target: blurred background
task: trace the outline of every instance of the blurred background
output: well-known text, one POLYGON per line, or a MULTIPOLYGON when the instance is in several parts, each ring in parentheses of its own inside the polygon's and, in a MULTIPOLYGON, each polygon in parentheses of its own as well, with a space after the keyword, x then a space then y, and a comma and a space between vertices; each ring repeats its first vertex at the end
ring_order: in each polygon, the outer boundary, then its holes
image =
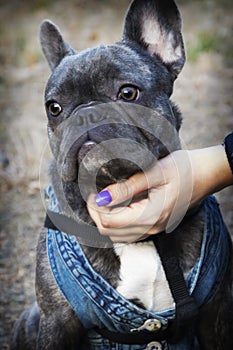
MULTIPOLYGON (((121 36, 123 19, 129 0, 71 0, 65 1, 39 0, 23 1, 18 0, 0 1, 0 192, 0 218, 1 222, 0 243, 0 349, 8 350, 9 336, 14 321, 22 310, 34 300, 34 284, 35 250, 39 230, 43 222, 45 210, 41 196, 41 189, 48 183, 47 168, 50 155, 48 148, 46 130, 46 119, 43 104, 44 87, 49 74, 49 70, 41 53, 38 38, 38 29, 41 21, 45 18, 50 18, 60 27, 66 39, 75 48, 79 50, 102 43, 110 43, 118 40, 121 36)), ((222 142, 226 135, 233 130, 233 101, 232 97, 233 85, 233 0, 182 0, 177 0, 183 19, 183 30, 188 62, 175 84, 175 90, 172 99, 179 105, 184 118, 181 136, 186 148, 210 146, 222 142)), ((226 223, 233 235, 233 188, 231 187, 217 194, 226 223)))

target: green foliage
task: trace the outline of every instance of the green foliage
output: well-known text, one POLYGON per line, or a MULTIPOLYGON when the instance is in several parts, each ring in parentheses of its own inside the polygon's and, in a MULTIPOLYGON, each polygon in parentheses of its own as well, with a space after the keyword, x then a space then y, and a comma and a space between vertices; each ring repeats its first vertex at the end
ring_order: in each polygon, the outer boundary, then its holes
POLYGON ((187 55, 189 60, 192 61, 196 61, 200 55, 201 54, 207 52, 218 52, 220 44, 220 39, 218 35, 216 33, 212 32, 200 32, 197 37, 197 39, 194 45, 190 43, 187 47, 187 55))

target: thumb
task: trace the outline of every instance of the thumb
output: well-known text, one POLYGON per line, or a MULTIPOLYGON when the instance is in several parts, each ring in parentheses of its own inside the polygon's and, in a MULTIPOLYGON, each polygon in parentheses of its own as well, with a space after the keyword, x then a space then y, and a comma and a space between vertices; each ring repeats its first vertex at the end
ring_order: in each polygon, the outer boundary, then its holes
POLYGON ((127 180, 114 184, 110 185, 98 194, 96 195, 95 200, 98 206, 102 206, 109 205, 113 206, 127 201, 131 201, 133 197, 146 190, 150 187, 148 177, 143 173, 137 173, 131 177, 127 180))

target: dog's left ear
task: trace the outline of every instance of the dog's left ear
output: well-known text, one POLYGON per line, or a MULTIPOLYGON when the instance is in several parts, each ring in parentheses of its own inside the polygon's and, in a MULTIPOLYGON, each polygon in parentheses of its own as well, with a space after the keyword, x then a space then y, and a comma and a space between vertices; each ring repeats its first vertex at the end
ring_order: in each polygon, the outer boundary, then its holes
POLYGON ((142 46, 148 51, 150 55, 157 55, 169 69, 175 78, 180 72, 185 62, 185 54, 183 41, 181 31, 181 25, 182 27, 181 18, 177 6, 173 0, 134 0, 131 4, 126 15, 123 36, 123 42, 136 42, 142 46))

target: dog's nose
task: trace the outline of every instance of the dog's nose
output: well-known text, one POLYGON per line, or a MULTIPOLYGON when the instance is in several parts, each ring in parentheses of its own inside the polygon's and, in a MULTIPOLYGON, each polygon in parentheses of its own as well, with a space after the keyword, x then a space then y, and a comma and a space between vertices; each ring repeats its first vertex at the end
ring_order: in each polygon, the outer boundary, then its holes
POLYGON ((76 117, 76 122, 78 126, 82 126, 89 127, 97 124, 104 120, 104 115, 99 111, 93 107, 85 107, 87 108, 83 108, 73 113, 76 117))

